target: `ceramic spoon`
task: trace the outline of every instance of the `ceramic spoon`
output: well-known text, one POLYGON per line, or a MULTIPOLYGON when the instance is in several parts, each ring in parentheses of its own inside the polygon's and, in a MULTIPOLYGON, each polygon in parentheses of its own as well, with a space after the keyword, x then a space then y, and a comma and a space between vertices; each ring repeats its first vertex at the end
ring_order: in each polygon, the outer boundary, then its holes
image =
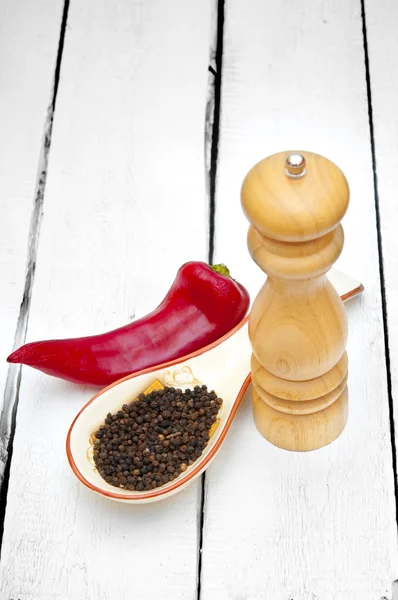
MULTIPOLYGON (((74 473, 85 486, 97 493, 117 501, 135 503, 145 503, 163 499, 182 490, 204 471, 215 456, 225 438, 243 396, 250 382, 250 365, 251 349, 248 333, 248 316, 227 334, 212 344, 196 352, 177 360, 132 374, 114 383, 98 393, 85 405, 75 418, 68 432, 66 444, 67 457, 74 473), (200 458, 175 480, 153 490, 139 492, 113 487, 103 480, 95 467, 92 456, 92 434, 99 428, 108 412, 114 413, 149 387, 157 379, 161 384, 183 389, 206 384, 210 390, 214 389, 224 402, 220 412, 218 426, 211 437, 200 458)), ((339 272, 334 270, 329 277, 343 300, 348 300, 361 292, 363 288, 360 283, 339 272)))

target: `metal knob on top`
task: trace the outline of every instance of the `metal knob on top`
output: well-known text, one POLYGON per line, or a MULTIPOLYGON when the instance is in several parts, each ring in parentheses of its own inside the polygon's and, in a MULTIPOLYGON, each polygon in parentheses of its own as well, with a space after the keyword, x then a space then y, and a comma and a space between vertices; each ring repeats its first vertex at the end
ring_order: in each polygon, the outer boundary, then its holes
POLYGON ((298 153, 292 153, 287 156, 285 163, 286 166, 285 173, 288 177, 295 179, 305 176, 306 172, 306 163, 305 158, 302 154, 298 153))

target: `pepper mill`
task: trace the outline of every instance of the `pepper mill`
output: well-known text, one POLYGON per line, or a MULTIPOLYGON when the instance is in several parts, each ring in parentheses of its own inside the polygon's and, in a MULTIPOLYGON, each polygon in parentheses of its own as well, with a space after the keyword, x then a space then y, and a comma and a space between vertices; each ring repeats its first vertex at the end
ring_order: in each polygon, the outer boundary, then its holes
POLYGON ((253 408, 256 427, 265 438, 278 447, 295 451, 308 451, 327 445, 340 435, 346 424, 348 412, 347 375, 348 362, 345 348, 347 340, 347 320, 342 301, 327 277, 327 273, 342 251, 345 236, 340 222, 348 207, 349 189, 345 176, 335 164, 322 156, 309 152, 280 152, 262 160, 249 171, 242 185, 241 196, 243 209, 251 225, 248 232, 248 247, 253 260, 269 276, 254 302, 249 319, 249 333, 252 349, 253 408))

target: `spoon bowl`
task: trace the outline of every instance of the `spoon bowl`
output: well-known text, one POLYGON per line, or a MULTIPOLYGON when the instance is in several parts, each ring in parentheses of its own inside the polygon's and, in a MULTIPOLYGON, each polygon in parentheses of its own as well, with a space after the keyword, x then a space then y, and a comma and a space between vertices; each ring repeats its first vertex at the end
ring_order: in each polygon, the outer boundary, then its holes
MULTIPOLYGON (((81 482, 92 491, 116 501, 135 504, 153 502, 173 495, 186 487, 207 468, 219 449, 229 429, 244 394, 251 380, 250 371, 251 348, 248 332, 248 316, 241 323, 217 341, 189 355, 168 363, 134 373, 110 385, 90 399, 73 420, 68 433, 66 443, 67 458, 74 473, 81 482), (164 386, 184 389, 204 384, 224 400, 218 416, 218 424, 202 454, 187 470, 174 480, 155 489, 147 491, 131 491, 109 485, 100 475, 95 466, 93 459, 93 435, 103 423, 108 412, 115 413, 125 404, 131 402, 152 385, 155 381, 164 386)), ((334 270, 332 281, 342 299, 346 300, 360 293, 363 288, 360 283, 334 270)))
POLYGON ((93 491, 117 501, 139 503, 149 502, 170 496, 183 489, 205 470, 217 452, 229 428, 244 394, 250 382, 250 363, 251 349, 248 334, 248 317, 222 338, 197 352, 163 365, 136 373, 114 383, 100 392, 87 403, 75 418, 68 433, 66 447, 68 459, 72 469, 81 482, 93 491), (108 412, 114 413, 152 385, 155 380, 165 386, 184 389, 205 384, 224 400, 218 416, 218 425, 199 459, 176 479, 158 488, 148 491, 130 491, 109 485, 98 472, 93 461, 93 434, 103 422, 108 412))

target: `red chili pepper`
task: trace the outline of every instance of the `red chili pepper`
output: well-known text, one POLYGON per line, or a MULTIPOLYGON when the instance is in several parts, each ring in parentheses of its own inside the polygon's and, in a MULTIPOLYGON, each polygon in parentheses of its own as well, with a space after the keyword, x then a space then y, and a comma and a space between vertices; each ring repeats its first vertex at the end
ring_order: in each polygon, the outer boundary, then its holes
POLYGON ((217 340, 243 319, 249 307, 249 295, 245 288, 230 277, 228 269, 223 265, 210 266, 201 262, 188 262, 181 267, 170 290, 162 302, 152 313, 123 327, 100 335, 67 339, 42 341, 29 343, 16 350, 7 358, 8 362, 25 364, 40 370, 47 374, 65 379, 71 382, 105 386, 133 372, 178 358, 195 351, 217 340))

